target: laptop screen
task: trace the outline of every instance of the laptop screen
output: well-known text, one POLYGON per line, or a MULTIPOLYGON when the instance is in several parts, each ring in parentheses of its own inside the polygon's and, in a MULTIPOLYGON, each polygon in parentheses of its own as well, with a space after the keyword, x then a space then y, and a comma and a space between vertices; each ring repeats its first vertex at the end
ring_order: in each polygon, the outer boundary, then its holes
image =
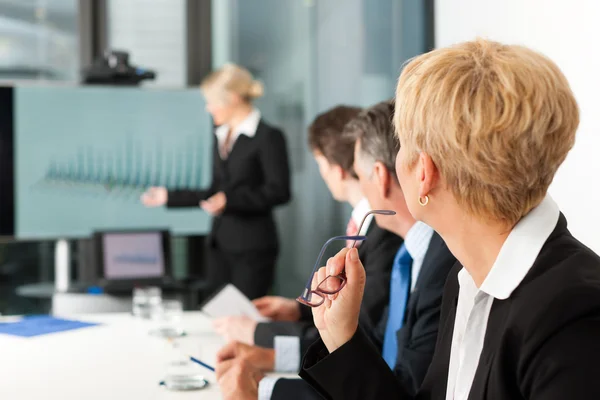
POLYGON ((105 233, 102 238, 103 257, 104 263, 103 268, 104 278, 108 280, 131 279, 158 278, 163 277, 165 273, 165 252, 163 246, 163 238, 161 232, 145 232, 141 233, 105 233))

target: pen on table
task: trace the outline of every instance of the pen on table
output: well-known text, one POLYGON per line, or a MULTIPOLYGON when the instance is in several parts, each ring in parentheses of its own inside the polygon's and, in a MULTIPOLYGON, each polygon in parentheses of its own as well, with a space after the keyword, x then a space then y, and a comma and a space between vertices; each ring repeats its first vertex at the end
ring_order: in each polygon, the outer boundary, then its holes
POLYGON ((215 372, 215 368, 195 358, 190 356, 191 357, 189 357, 191 361, 200 365, 207 369, 208 369, 213 372, 215 372))
MULTIPOLYGON (((203 362, 202 361, 191 356, 188 356, 190 360, 191 361, 202 366, 207 369, 213 372, 215 372, 215 368, 203 362)), ((172 338, 167 338, 167 341, 176 348, 178 347, 177 342, 172 338)))

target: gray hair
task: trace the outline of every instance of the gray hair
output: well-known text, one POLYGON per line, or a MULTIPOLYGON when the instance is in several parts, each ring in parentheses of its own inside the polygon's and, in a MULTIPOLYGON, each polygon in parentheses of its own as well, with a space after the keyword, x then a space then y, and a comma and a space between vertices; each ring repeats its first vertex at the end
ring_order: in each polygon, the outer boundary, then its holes
POLYGON ((360 113, 347 124, 344 129, 344 134, 353 137, 356 141, 360 140, 360 162, 369 163, 370 168, 376 162, 380 162, 388 169, 392 176, 396 177, 395 170, 395 162, 399 149, 399 141, 395 133, 393 122, 394 106, 392 101, 385 101, 366 109, 360 113))

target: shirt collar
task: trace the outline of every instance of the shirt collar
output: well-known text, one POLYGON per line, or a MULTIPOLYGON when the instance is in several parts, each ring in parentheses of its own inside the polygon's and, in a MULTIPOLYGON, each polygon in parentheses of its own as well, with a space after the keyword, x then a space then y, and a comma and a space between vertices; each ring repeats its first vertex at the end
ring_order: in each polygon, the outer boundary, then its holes
MULTIPOLYGON (((367 199, 363 198, 357 204, 352 211, 351 217, 354 222, 358 228, 364 217, 371 209, 370 205, 367 199)), ((369 228, 371 222, 373 218, 373 215, 369 215, 365 221, 363 226, 361 230, 362 231, 357 234, 361 235, 365 235, 369 228)))
POLYGON ((418 220, 408 231, 404 239, 404 244, 408 252, 413 260, 421 260, 425 258, 432 237, 434 232, 433 228, 418 220))
MULTIPOLYGON (((499 253, 495 262, 479 290, 497 299, 507 299, 520 284, 533 265, 546 241, 554 230, 559 218, 560 210, 549 194, 542 202, 519 221, 508 236, 499 253)), ((461 288, 468 279, 472 281, 470 274, 463 268, 459 273, 458 277, 461 288)))
POLYGON ((352 212, 351 217, 358 227, 358 226, 361 222, 364 216, 370 211, 371 211, 371 208, 366 198, 362 198, 353 209, 352 212))
MULTIPOLYGON (((261 119, 261 114, 259 110, 255 108, 253 108, 249 115, 241 122, 232 134, 232 139, 237 138, 241 133, 249 137, 254 137, 261 119)), ((215 133, 220 143, 222 143, 226 139, 229 129, 229 125, 225 124, 216 128, 215 133)))

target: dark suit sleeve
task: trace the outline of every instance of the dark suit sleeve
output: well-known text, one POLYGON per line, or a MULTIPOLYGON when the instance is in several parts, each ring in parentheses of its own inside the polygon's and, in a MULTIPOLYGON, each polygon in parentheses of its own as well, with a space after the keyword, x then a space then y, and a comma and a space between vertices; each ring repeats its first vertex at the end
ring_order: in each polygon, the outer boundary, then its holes
POLYGON ((379 231, 376 237, 374 232, 368 234, 369 238, 358 250, 366 272, 366 281, 363 300, 359 317, 359 322, 364 332, 368 333, 369 338, 380 350, 383 340, 383 336, 387 319, 390 288, 390 280, 394 257, 402 244, 402 239, 388 231, 376 227, 379 231), (360 254, 363 249, 365 254, 360 254))
POLYGON ((382 313, 382 317, 377 325, 373 327, 369 324, 365 324, 362 313, 359 316, 359 324, 363 330, 365 334, 377 349, 380 351, 382 350, 384 337, 388 318, 389 310, 389 306, 385 306, 382 313))
POLYGON ((521 370, 523 377, 521 390, 525 398, 532 400, 595 399, 600 399, 600 310, 597 290, 585 289, 578 289, 556 299, 553 306, 549 307, 547 317, 535 322, 537 338, 527 345, 532 354, 531 361, 521 370), (562 313, 573 315, 573 310, 578 310, 578 315, 567 320, 561 320, 562 313), (548 320, 555 321, 551 324, 554 329, 549 329, 548 320))
POLYGON ((263 184, 259 187, 252 188, 247 186, 238 186, 234 188, 227 188, 224 190, 227 198, 227 203, 224 213, 250 214, 255 213, 263 213, 271 210, 274 206, 286 203, 290 200, 291 196, 290 191, 290 174, 288 162, 288 156, 284 137, 281 131, 273 129, 266 136, 260 144, 259 158, 264 178, 263 184))
POLYGON ((300 375, 305 380, 325 399, 345 400, 352 399, 362 400, 375 399, 411 400, 414 398, 402 388, 391 370, 381 357, 376 349, 359 328, 352 339, 334 352, 330 354, 321 340, 317 341, 308 351, 304 359, 300 375))
POLYGON ((313 324, 305 322, 273 321, 273 322, 259 323, 255 329, 254 340, 256 345, 267 348, 274 348, 274 338, 277 336, 291 336, 302 337, 303 333, 313 324))
POLYGON ((314 325, 304 331, 301 337, 300 346, 301 355, 304 356, 308 350, 316 341, 320 339, 320 334, 317 328, 314 325))
POLYGON ((205 190, 179 190, 169 191, 168 196, 168 200, 166 206, 169 208, 194 207, 199 207, 200 202, 207 199, 216 193, 219 186, 219 176, 217 166, 217 159, 218 155, 217 140, 215 136, 213 146, 213 159, 212 178, 211 185, 205 190))
POLYGON ((267 348, 274 348, 274 340, 276 336, 291 336, 298 337, 300 344, 300 354, 304 355, 310 346, 320 337, 318 331, 312 322, 270 322, 266 323, 259 323, 255 329, 254 340, 255 345, 267 348))
POLYGON ((207 199, 210 195, 210 190, 203 191, 183 190, 177 190, 173 191, 169 191, 168 198, 167 207, 170 208, 195 207, 200 207, 199 204, 202 201, 207 199))
POLYGON ((313 388, 304 381, 300 379, 282 379, 277 380, 270 400, 321 400, 322 398, 313 388))
POLYGON ((402 328, 397 334, 399 347, 399 352, 395 370, 395 374, 404 388, 414 396, 420 387, 430 366, 435 349, 438 333, 440 318, 444 281, 443 279, 438 287, 427 287, 420 291, 419 296, 416 321, 412 327, 411 332, 407 332, 407 327, 402 328))

